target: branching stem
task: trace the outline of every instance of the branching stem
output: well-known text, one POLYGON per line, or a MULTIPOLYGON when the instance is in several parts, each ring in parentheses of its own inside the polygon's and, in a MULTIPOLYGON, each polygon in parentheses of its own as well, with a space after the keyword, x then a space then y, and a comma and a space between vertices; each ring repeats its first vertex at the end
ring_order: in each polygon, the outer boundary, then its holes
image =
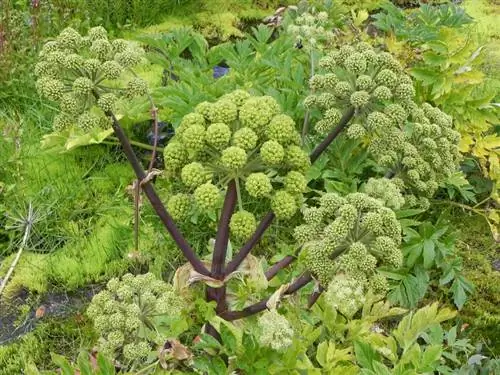
MULTIPOLYGON (((229 321, 237 320, 243 318, 259 313, 267 308, 267 303, 271 297, 268 297, 262 300, 239 311, 226 311, 220 314, 219 313, 220 317, 229 321)), ((292 283, 288 287, 284 294, 287 295, 293 294, 313 280, 309 272, 306 272, 292 283)))
POLYGON ((265 275, 268 281, 269 280, 270 280, 276 276, 279 272, 281 270, 287 267, 296 260, 296 257, 289 255, 288 255, 283 258, 274 264, 268 269, 265 271, 265 275))
MULTIPOLYGON (((275 217, 274 212, 269 212, 262 220, 259 224, 255 232, 229 263, 226 269, 226 275, 236 270, 251 251, 271 224, 275 217)), ((327 136, 313 151, 310 155, 310 158, 312 165, 319 157, 342 131, 347 125, 354 115, 354 108, 350 107, 344 114, 339 123, 327 136)))
MULTIPOLYGON (((165 208, 150 181, 145 182, 146 175, 141 165, 134 152, 126 134, 113 113, 109 111, 105 114, 112 119, 113 129, 117 138, 122 146, 123 150, 139 181, 145 181, 143 184, 141 184, 142 189, 150 202, 153 208, 185 257, 197 272, 206 276, 210 276, 210 272, 205 266, 189 244, 175 224, 172 218, 165 208)), ((97 93, 94 93, 97 99, 99 97, 97 93)))

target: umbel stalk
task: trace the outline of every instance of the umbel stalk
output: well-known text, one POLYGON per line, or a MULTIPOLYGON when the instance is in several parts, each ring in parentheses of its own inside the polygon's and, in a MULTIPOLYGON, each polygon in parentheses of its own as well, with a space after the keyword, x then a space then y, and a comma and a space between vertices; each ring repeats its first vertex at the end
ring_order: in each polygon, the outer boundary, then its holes
MULTIPOLYGON (((225 262, 229 237, 229 223, 237 202, 237 194, 236 181, 231 180, 228 184, 218 227, 212 260, 211 269, 207 269, 199 257, 191 247, 176 225, 158 196, 151 182, 140 163, 133 150, 130 142, 115 115, 111 112, 105 112, 111 119, 114 132, 121 145, 126 156, 140 182, 141 187, 156 213, 173 239, 195 271, 201 274, 218 280, 222 280, 237 269, 259 241, 276 217, 272 211, 265 215, 250 238, 227 264, 225 262)), ((239 311, 228 311, 226 301, 226 285, 219 288, 207 287, 207 299, 217 301, 216 311, 219 316, 230 321, 246 317, 265 310, 270 296, 239 311)), ((349 107, 337 125, 313 151, 310 155, 311 163, 314 163, 333 141, 346 127, 354 114, 354 109, 349 107)), ((284 293, 286 295, 293 294, 311 282, 313 278, 309 272, 305 272, 288 286, 284 293)), ((271 267, 266 273, 266 277, 271 280, 279 271, 292 263, 295 258, 291 256, 287 256, 271 267)), ((319 295, 314 295, 310 304, 315 302, 319 295)), ((218 336, 214 330, 209 328, 209 333, 218 336)))

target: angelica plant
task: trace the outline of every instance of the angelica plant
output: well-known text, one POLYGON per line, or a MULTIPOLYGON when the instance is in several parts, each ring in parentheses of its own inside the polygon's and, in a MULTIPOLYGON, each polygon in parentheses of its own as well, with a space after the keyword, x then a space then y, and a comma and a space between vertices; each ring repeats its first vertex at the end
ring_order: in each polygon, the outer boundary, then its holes
POLYGON ((438 109, 426 103, 419 105, 414 101, 415 91, 410 77, 404 73, 401 64, 386 52, 377 52, 368 44, 361 42, 354 46, 346 45, 324 56, 318 63, 322 71, 311 78, 310 87, 313 93, 305 99, 304 104, 309 108, 319 109, 322 114, 321 119, 315 123, 315 131, 319 134, 327 134, 335 127, 344 107, 351 107, 355 113, 355 120, 346 131, 348 137, 365 141, 369 151, 388 176, 393 177, 403 192, 409 205, 419 205, 428 208, 428 199, 434 195, 439 185, 455 171, 460 157, 458 146, 460 135, 452 128, 452 118, 438 109))
POLYGON ((37 77, 36 86, 38 91, 43 97, 57 103, 60 108, 60 113, 54 118, 53 125, 55 131, 61 131, 71 128, 75 128, 86 133, 96 129, 106 129, 111 127, 110 119, 105 113, 115 110, 118 100, 122 97, 131 98, 147 94, 147 85, 145 81, 133 75, 130 69, 141 62, 144 51, 139 47, 130 42, 120 39, 109 41, 106 30, 99 26, 90 29, 86 36, 82 36, 75 30, 71 28, 64 29, 55 40, 46 43, 40 53, 38 62, 35 66, 35 73, 37 77), (120 79, 119 86, 115 83, 120 79))
MULTIPOLYGON (((164 149, 165 175, 177 181, 166 208, 157 195, 151 179, 137 158, 114 110, 112 94, 124 101, 147 92, 147 86, 133 74, 122 76, 120 72, 140 62, 140 54, 123 42, 109 41, 100 27, 83 37, 66 30, 45 48, 41 55, 39 87, 42 94, 59 103, 65 118, 73 112, 82 131, 88 131, 95 123, 96 116, 109 121, 139 181, 140 186, 160 219, 188 261, 190 280, 206 281, 206 300, 214 302, 217 316, 231 322, 275 307, 282 297, 293 293, 316 280, 326 292, 329 303, 341 312, 341 301, 337 297, 352 298, 354 302, 346 307, 343 314, 352 316, 362 302, 362 294, 369 289, 382 294, 387 288, 387 281, 378 271, 379 266, 401 267, 401 229, 393 209, 399 209, 405 202, 433 195, 439 181, 455 169, 458 158, 456 146, 459 138, 448 115, 428 105, 418 106, 413 100, 413 86, 398 62, 386 53, 377 52, 365 43, 343 47, 328 54, 320 62, 323 73, 314 75, 309 82, 314 93, 305 99, 306 107, 320 109, 322 117, 315 125, 316 132, 324 137, 309 155, 300 144, 301 140, 295 120, 283 113, 276 100, 269 96, 253 96, 241 89, 222 96, 217 101, 200 103, 182 119, 174 137, 164 149), (276 295, 264 298, 239 310, 231 310, 227 285, 242 269, 252 250, 275 219, 288 226, 301 210, 305 223, 294 230, 298 246, 302 248, 305 270, 294 280, 278 289, 276 295), (363 187, 364 191, 343 196, 327 193, 321 196, 318 205, 306 201, 307 183, 305 173, 344 129, 349 137, 362 138, 372 154, 391 180, 371 180, 363 187), (176 221, 186 220, 193 207, 218 219, 211 261, 205 263, 177 227, 176 221), (270 211, 262 217, 257 218, 247 201, 256 199, 270 211), (229 239, 240 247, 229 257, 229 239), (68 58, 67 50, 75 52, 70 64, 68 58), (57 64, 58 71, 51 69, 51 63, 57 64)), ((272 340, 282 340, 285 347, 293 333, 275 310, 260 318, 260 325, 267 330, 262 336, 263 343, 280 350, 272 340)), ((288 255, 264 272, 268 280, 295 261, 296 257, 288 255)), ((206 332, 221 339, 215 328, 207 323, 206 332)))

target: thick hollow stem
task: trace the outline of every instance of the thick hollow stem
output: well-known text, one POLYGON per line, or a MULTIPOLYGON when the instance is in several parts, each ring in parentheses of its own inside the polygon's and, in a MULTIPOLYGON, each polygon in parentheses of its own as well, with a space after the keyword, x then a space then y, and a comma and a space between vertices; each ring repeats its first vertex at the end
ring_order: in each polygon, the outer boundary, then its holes
MULTIPOLYGON (((262 300, 239 311, 226 311, 218 315, 226 320, 231 321, 239 319, 253 315, 258 313, 266 309, 267 307, 266 305, 270 297, 262 300)), ((285 295, 289 295, 295 293, 300 289, 308 284, 312 279, 311 273, 306 272, 292 283, 290 284, 285 292, 285 295)))
POLYGON ((270 280, 277 275, 279 271, 287 267, 293 262, 294 262, 296 258, 294 256, 288 255, 282 259, 271 266, 269 269, 265 271, 265 275, 268 281, 269 280, 270 280))
MULTIPOLYGON (((153 208, 176 243, 186 258, 197 272, 206 276, 210 276, 210 272, 205 266, 190 246, 175 224, 172 218, 165 208, 150 181, 147 181, 141 185, 144 192, 151 204, 153 208)), ((107 111, 106 115, 112 119, 114 132, 122 147, 139 181, 142 181, 147 177, 139 161, 136 156, 126 135, 113 113, 107 111)))
POLYGON ((324 290, 324 288, 320 286, 319 285, 318 289, 313 292, 310 296, 308 302, 308 309, 310 309, 317 301, 323 292, 324 290))
MULTIPOLYGON (((223 206, 218 225, 212 260, 211 273, 213 278, 221 280, 224 276, 224 268, 228 242, 229 238, 229 223, 235 207, 237 198, 236 186, 236 182, 233 178, 228 184, 223 206)), ((226 287, 225 285, 219 288, 215 288, 207 287, 207 300, 212 301, 210 300, 216 301, 216 312, 219 313, 227 309, 226 298, 226 287)))
POLYGON ((240 266, 243 261, 253 248, 258 242, 264 233, 271 224, 275 217, 274 213, 269 212, 262 220, 259 224, 256 230, 252 236, 245 244, 228 264, 225 271, 225 276, 233 272, 240 266))
POLYGON ((218 225, 213 255, 211 271, 213 278, 219 279, 223 279, 223 272, 229 237, 229 226, 230 220, 235 208, 237 192, 236 191, 236 184, 235 180, 231 180, 228 184, 227 190, 221 214, 218 225))
POLYGON ((350 107, 344 114, 339 123, 327 136, 313 151, 310 156, 311 163, 314 163, 319 157, 327 148, 331 143, 342 131, 347 125, 354 115, 355 111, 353 107, 350 107))

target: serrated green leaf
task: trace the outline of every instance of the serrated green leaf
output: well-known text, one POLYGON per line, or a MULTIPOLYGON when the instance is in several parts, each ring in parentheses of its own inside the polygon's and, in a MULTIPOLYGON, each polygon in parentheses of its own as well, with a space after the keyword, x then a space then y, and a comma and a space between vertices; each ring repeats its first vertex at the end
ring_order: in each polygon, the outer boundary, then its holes
POLYGON ((320 366, 325 367, 326 365, 326 357, 328 349, 328 342, 326 341, 322 341, 317 347, 316 355, 316 359, 320 365, 320 366))
POLYGON ((436 363, 440 360, 442 352, 442 345, 432 345, 427 347, 422 355, 421 361, 417 367, 420 371, 427 372, 432 371, 435 367, 436 363))
POLYGON ((431 268, 435 261, 435 244, 433 240, 427 239, 424 241, 422 254, 423 256, 423 262, 424 268, 428 269, 431 268))
POLYGON ((391 375, 391 373, 389 369, 383 364, 379 362, 374 362, 373 365, 373 369, 374 367, 373 373, 374 373, 378 375, 391 375))
POLYGON ((359 341, 355 341, 354 346, 355 354, 357 363, 362 367, 374 370, 373 365, 373 361, 380 361, 380 355, 367 343, 359 341))

